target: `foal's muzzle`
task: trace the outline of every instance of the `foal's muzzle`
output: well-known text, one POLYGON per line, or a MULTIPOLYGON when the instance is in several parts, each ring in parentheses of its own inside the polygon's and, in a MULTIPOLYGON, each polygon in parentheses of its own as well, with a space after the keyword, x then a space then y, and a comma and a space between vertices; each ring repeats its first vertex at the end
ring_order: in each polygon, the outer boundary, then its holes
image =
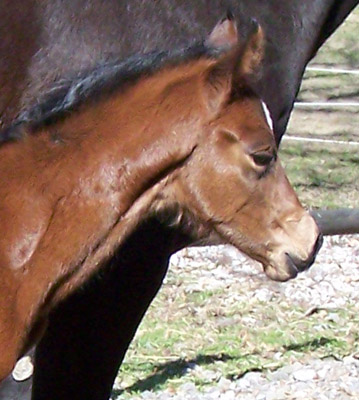
POLYGON ((308 269, 314 263, 316 256, 318 253, 323 243, 323 236, 320 232, 315 243, 312 251, 307 259, 303 260, 300 259, 287 253, 286 254, 286 261, 288 269, 292 275, 292 277, 294 277, 300 272, 302 272, 308 269))

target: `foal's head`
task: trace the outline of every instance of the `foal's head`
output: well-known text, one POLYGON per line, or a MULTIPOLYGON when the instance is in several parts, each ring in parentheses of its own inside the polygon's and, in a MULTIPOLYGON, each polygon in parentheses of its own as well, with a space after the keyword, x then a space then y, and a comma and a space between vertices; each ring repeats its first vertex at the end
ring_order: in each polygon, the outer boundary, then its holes
POLYGON ((235 246, 251 257, 261 262, 267 275, 274 280, 284 281, 294 277, 312 264, 321 243, 321 236, 314 220, 303 208, 289 183, 277 156, 277 148, 265 106, 251 89, 250 82, 262 59, 263 47, 263 33, 258 26, 245 44, 238 44, 235 24, 228 20, 219 24, 208 39, 208 43, 217 46, 228 45, 228 50, 203 72, 202 91, 202 101, 210 117, 197 134, 197 144, 192 153, 166 190, 166 198, 171 204, 176 203, 177 209, 198 222, 189 224, 199 236, 210 233, 235 246))

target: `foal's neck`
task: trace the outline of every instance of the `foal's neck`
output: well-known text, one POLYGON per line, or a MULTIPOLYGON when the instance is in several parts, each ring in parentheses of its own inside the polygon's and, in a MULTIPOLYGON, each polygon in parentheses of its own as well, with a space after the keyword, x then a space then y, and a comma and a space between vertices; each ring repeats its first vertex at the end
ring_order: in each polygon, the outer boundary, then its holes
MULTIPOLYGON (((74 115, 59 126, 55 126, 49 130, 49 136, 59 135, 60 139, 65 141, 64 158, 75 159, 81 174, 100 174, 99 178, 102 182, 106 180, 124 196, 121 200, 121 207, 125 209, 147 188, 165 175, 190 154, 197 141, 195 133, 203 121, 203 114, 196 89, 196 79, 175 71, 164 71, 162 75, 148 78, 126 91, 113 95, 105 100, 85 108, 78 115, 74 115), (69 152, 66 147, 72 148, 69 152)), ((187 74, 191 74, 192 70, 188 67, 187 74)))
MULTIPOLYGON (((4 248, 10 248, 9 243, 22 243, 27 234, 32 232, 31 241, 21 248, 21 256, 15 260, 9 256, 8 265, 15 271, 20 283, 19 310, 37 310, 40 304, 45 311, 87 279, 135 228, 138 223, 151 211, 151 207, 162 189, 174 175, 174 170, 191 154, 197 143, 196 133, 207 117, 201 109, 195 82, 189 74, 180 81, 176 76, 179 71, 169 72, 164 71, 163 75, 167 80, 155 77, 147 79, 133 88, 84 108, 63 121, 27 137, 23 142, 9 145, 8 156, 21 167, 18 171, 28 177, 22 189, 32 205, 30 218, 27 209, 21 217, 12 237, 8 237, 4 243, 4 248)), ((24 320, 34 319, 35 315, 25 314, 24 320)), ((8 191, 15 191, 15 182, 13 187, 1 189, 8 191)))

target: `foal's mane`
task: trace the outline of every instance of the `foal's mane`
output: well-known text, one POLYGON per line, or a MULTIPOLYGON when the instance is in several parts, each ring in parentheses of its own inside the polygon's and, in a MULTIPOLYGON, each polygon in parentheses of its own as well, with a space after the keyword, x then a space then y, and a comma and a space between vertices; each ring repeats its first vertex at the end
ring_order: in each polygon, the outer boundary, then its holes
POLYGON ((65 118, 84 104, 93 103, 117 91, 122 90, 136 83, 140 78, 151 75, 166 67, 172 67, 202 58, 218 58, 224 49, 213 48, 202 42, 180 50, 164 51, 156 51, 140 55, 133 56, 124 61, 113 61, 98 65, 92 70, 83 72, 75 77, 57 82, 46 94, 42 96, 37 104, 28 110, 23 111, 10 126, 0 131, 0 144, 19 140, 25 136, 24 132, 33 133, 40 128, 51 125, 60 120, 65 118))

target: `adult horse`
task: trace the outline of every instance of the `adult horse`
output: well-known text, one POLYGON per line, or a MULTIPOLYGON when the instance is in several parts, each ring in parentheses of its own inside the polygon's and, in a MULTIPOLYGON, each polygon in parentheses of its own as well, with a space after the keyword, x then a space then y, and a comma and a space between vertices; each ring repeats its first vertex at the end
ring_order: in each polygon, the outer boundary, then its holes
POLYGON ((183 231, 194 241, 215 237, 235 246, 249 256, 261 262, 268 277, 284 282, 311 266, 323 240, 315 221, 300 204, 278 160, 276 143, 261 102, 248 83, 262 60, 263 48, 263 33, 259 26, 245 42, 239 41, 235 24, 230 18, 219 22, 205 42, 180 51, 152 53, 98 70, 57 90, 52 96, 29 113, 26 121, 16 123, 3 134, 4 142, 0 148, 1 203, 0 214, 1 225, 6 233, 0 241, 0 288, 0 382, 9 374, 19 356, 39 338, 46 327, 49 312, 103 267, 106 261, 138 225, 152 215, 162 220, 165 226, 174 226, 183 231))
MULTIPOLYGON (((21 110, 30 105, 56 81, 83 70, 90 69, 97 64, 111 58, 125 58, 130 55, 158 48, 165 49, 185 45, 191 40, 204 38, 221 15, 231 8, 237 16, 254 17, 262 24, 268 38, 263 74, 256 87, 270 109, 278 142, 283 135, 305 66, 320 46, 357 4, 358 0, 321 0, 313 1, 261 0, 198 1, 189 5, 181 1, 158 1, 154 4, 146 1, 91 0, 46 1, 39 2, 32 0, 25 2, 7 0, 2 3, 0 57, 0 111, 3 124, 8 125, 21 110)), ((186 244, 188 239, 179 229, 165 227, 154 218, 145 222, 124 244, 108 264, 108 270, 59 307, 51 316, 49 326, 36 352, 33 399, 107 399, 119 365, 143 315, 160 286, 167 269, 169 255, 186 244)), ((244 22, 241 27, 242 35, 247 29, 244 22)))

